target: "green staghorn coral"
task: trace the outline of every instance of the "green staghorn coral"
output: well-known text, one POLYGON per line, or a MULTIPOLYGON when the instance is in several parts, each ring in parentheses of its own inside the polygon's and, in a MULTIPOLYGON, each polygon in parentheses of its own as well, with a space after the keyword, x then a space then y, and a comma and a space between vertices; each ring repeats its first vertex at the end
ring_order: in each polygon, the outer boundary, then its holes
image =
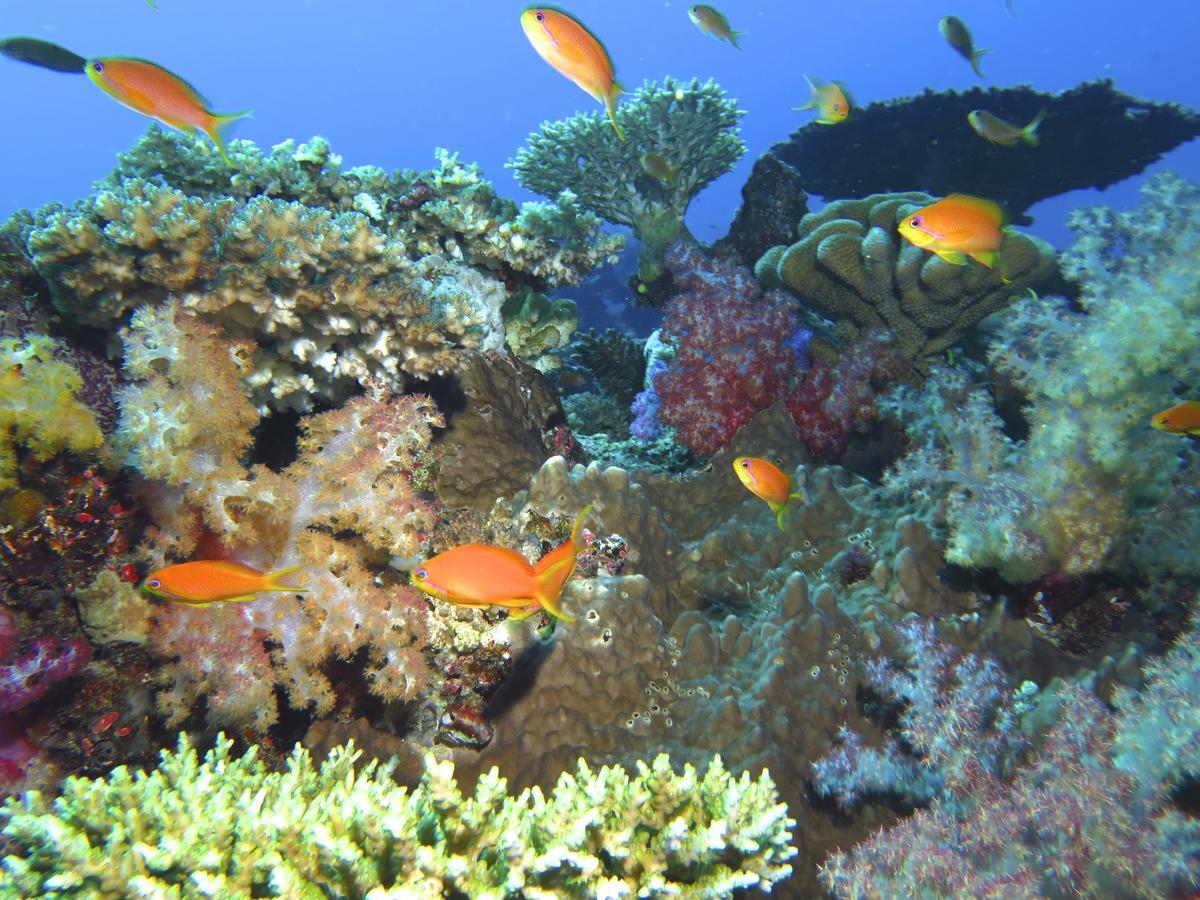
POLYGON ((56 342, 47 336, 32 334, 23 338, 0 338, 0 490, 16 487, 16 446, 27 446, 36 458, 44 461, 63 451, 82 453, 98 449, 103 443, 103 435, 91 410, 75 397, 82 386, 82 379, 74 367, 55 356, 56 342))
POLYGON ((362 754, 350 745, 339 746, 319 765, 297 744, 283 772, 271 772, 252 748, 243 758, 231 757, 232 741, 221 735, 202 761, 182 734, 176 752, 163 751, 160 766, 147 774, 119 767, 104 779, 68 778, 60 797, 53 800, 34 792, 9 800, 1 812, 8 845, 0 877, 0 897, 61 896, 288 897, 468 896, 474 898, 593 896, 718 896, 753 887, 768 889, 791 874, 790 820, 769 775, 733 777, 715 758, 703 776, 689 765, 676 775, 664 753, 632 774, 617 766, 591 770, 581 759, 575 773, 564 773, 548 796, 535 787, 513 798, 496 770, 481 776, 471 797, 459 791, 452 764, 426 756, 424 776, 411 792, 392 781, 392 766, 374 760, 356 768, 362 754))
POLYGON ((669 241, 689 235, 683 218, 694 195, 731 168, 747 148, 737 135, 737 121, 743 113, 713 80, 681 82, 666 77, 661 84, 647 82, 617 109, 616 118, 627 139, 617 140, 606 118, 598 112, 578 114, 562 121, 544 123, 509 164, 522 186, 552 198, 571 190, 583 207, 614 223, 630 226, 644 247, 639 263, 639 277, 645 282, 655 281, 662 273, 661 253, 669 241), (648 154, 657 154, 674 174, 669 178, 657 178, 647 173, 642 160, 648 154))

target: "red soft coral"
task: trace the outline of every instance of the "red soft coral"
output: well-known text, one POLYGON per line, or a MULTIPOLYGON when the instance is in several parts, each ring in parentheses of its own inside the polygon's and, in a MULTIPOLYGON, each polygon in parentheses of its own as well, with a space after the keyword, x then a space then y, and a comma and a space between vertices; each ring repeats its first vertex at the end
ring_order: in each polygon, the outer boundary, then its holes
POLYGON ((676 347, 676 360, 654 380, 660 403, 660 421, 675 427, 678 441, 698 453, 713 454, 727 446, 738 429, 787 390, 797 370, 796 352, 784 342, 798 330, 797 312, 787 295, 778 291, 763 292, 752 273, 743 267, 703 254, 694 244, 674 243, 665 256, 675 282, 675 293, 666 308, 662 335, 676 347))
POLYGON ((882 386, 892 384, 909 369, 908 360, 899 352, 894 337, 883 331, 869 331, 843 351, 834 364, 818 359, 787 398, 786 405, 809 452, 821 459, 832 460, 841 456, 853 431, 877 418, 875 400, 882 386))

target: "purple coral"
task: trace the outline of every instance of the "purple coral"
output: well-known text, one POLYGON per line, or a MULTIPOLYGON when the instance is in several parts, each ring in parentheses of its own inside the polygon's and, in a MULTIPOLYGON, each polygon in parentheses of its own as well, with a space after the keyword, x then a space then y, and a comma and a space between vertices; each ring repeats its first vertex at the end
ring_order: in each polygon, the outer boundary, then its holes
POLYGON ((630 425, 630 432, 633 437, 645 443, 652 443, 661 436, 663 427, 658 417, 660 402, 654 383, 656 377, 667 370, 667 365, 662 359, 655 359, 650 362, 646 376, 648 387, 636 395, 631 407, 633 419, 630 425))
POLYGON ((0 663, 0 714, 13 713, 30 705, 45 695, 54 684, 79 673, 91 658, 91 646, 81 638, 61 640, 49 636, 34 639, 28 652, 21 654, 15 654, 21 635, 14 616, 7 608, 0 607, 0 663))

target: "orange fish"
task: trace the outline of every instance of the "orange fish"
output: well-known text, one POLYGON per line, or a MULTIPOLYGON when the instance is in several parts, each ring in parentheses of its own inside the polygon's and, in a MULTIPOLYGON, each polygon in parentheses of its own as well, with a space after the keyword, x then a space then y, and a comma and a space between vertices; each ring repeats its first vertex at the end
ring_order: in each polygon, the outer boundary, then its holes
POLYGON ((919 210, 904 219, 898 226, 900 234, 915 246, 935 253, 946 262, 956 265, 964 265, 969 257, 990 268, 996 265, 999 259, 999 250, 1003 237, 1003 215, 998 205, 988 200, 961 194, 953 194, 919 210))
POLYGON ((166 567, 150 574, 142 584, 142 589, 157 597, 205 608, 218 600, 238 602, 254 600, 261 591, 304 592, 305 588, 282 583, 282 579, 303 567, 295 566, 267 574, 241 563, 230 561, 193 561, 166 567))
POLYGON ((808 494, 802 487, 801 492, 791 492, 791 478, 775 465, 767 460, 756 457, 738 457, 733 462, 733 468, 738 478, 747 489, 756 496, 765 501, 776 515, 779 528, 784 529, 784 515, 790 503, 797 499, 809 502, 808 494))
POLYGON ((225 131, 232 122, 251 114, 249 110, 228 114, 218 114, 211 111, 206 100, 187 82, 156 64, 137 58, 106 57, 87 60, 85 68, 87 75, 98 87, 123 105, 189 135, 202 131, 210 138, 227 163, 225 131))
POLYGON ((577 515, 570 539, 552 550, 535 564, 531 564, 523 555, 511 549, 479 544, 462 545, 436 555, 412 572, 410 579, 412 586, 431 596, 470 608, 481 608, 494 605, 509 608, 514 618, 524 618, 541 608, 568 623, 576 620, 563 612, 559 603, 563 587, 575 571, 577 556, 583 545, 580 536, 583 520, 592 507, 591 503, 577 515))
POLYGON ((521 22, 524 32, 538 54, 556 70, 597 100, 605 104, 610 121, 620 140, 625 138, 615 119, 616 99, 624 90, 615 80, 613 65, 602 44, 582 24, 561 11, 542 7, 529 7, 521 13, 521 22))
POLYGON ((814 82, 805 75, 811 94, 810 102, 792 109, 798 110, 817 109, 820 114, 816 121, 821 124, 838 124, 846 120, 850 111, 850 104, 841 86, 836 82, 814 82))
POLYGON ((1155 414, 1151 419, 1152 427, 1177 435, 1200 435, 1200 401, 1189 400, 1178 403, 1170 408, 1155 414))

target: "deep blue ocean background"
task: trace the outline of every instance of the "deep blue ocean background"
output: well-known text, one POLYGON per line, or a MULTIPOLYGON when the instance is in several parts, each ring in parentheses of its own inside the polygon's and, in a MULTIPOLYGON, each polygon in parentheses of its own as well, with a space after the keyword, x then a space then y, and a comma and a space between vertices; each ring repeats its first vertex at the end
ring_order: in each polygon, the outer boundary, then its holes
MULTIPOLYGON (((149 58, 193 83, 220 112, 252 108, 255 116, 233 132, 266 148, 287 138, 327 137, 347 165, 374 164, 387 168, 428 168, 439 145, 459 152, 464 160, 478 162, 503 195, 529 200, 504 165, 541 122, 600 106, 544 63, 527 43, 517 19, 524 4, 487 1, 439 3, 361 0, 351 3, 266 0, 159 0, 157 10, 142 0, 9 0, 0 16, 0 36, 22 34, 56 42, 84 56, 123 55, 149 58)), ((1134 96, 1200 108, 1196 39, 1200 32, 1200 4, 1190 0, 1150 3, 1011 0, 1012 16, 1002 0, 960 0, 956 2, 727 2, 719 5, 735 28, 747 31, 741 52, 698 31, 688 18, 686 2, 576 2, 564 5, 606 43, 619 78, 628 90, 663 76, 715 78, 746 111, 741 132, 750 149, 736 168, 700 195, 689 212, 688 223, 699 240, 712 241, 723 234, 740 201, 739 191, 756 156, 812 118, 812 113, 791 111, 809 96, 802 74, 844 82, 858 106, 923 90, 1025 84, 1053 93, 1102 76, 1134 96), (976 46, 994 48, 983 57, 984 81, 943 42, 936 23, 945 14, 959 15, 974 32, 976 46)), ((0 118, 4 123, 0 221, 19 208, 81 198, 150 122, 116 103, 85 79, 0 59, 0 118)), ((1064 212, 1097 197, 1078 191, 1035 206, 1033 231, 1061 247, 1070 241, 1064 212)), ((1200 145, 1193 141, 1158 164, 1200 179, 1200 145)), ((1125 208, 1134 203, 1140 177, 1105 192, 1102 201, 1125 208)))

